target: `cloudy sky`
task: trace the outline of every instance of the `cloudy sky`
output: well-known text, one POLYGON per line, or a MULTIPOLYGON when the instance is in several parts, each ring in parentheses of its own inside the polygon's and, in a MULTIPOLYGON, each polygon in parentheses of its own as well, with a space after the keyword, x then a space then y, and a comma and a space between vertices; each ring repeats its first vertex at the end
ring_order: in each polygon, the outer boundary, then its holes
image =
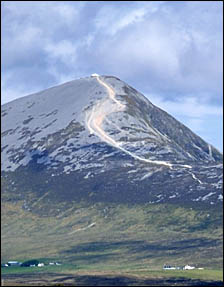
POLYGON ((2 104, 18 98, 76 78, 88 76, 92 73, 115 75, 148 97, 151 102, 165 110, 190 128, 204 139, 222 151, 222 125, 223 111, 222 107, 223 91, 222 79, 223 73, 223 41, 222 37, 223 7, 222 1, 111 1, 36 1, 2 1, 2 39, 1 43, 2 53, 2 104))

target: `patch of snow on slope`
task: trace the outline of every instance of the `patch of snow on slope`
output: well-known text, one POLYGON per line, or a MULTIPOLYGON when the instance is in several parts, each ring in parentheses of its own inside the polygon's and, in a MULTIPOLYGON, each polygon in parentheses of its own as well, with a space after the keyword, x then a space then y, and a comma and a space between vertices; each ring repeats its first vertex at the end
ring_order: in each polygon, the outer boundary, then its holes
POLYGON ((158 172, 163 170, 163 167, 159 167, 161 168, 151 168, 144 171, 145 172, 147 172, 139 179, 142 180, 143 180, 150 177, 154 174, 158 172))
POLYGON ((137 170, 131 170, 127 172, 128 174, 133 173, 135 173, 139 171, 137 170))
MULTIPOLYGON (((44 91, 15 100, 2 106, 2 109, 10 111, 4 117, 4 124, 2 127, 2 146, 7 146, 2 154, 2 170, 15 170, 19 165, 29 162, 28 158, 22 162, 12 163, 7 153, 11 150, 12 154, 17 154, 16 150, 21 150, 22 147, 26 148, 28 141, 32 143, 43 140, 51 134, 56 133, 66 128, 71 122, 75 118, 77 122, 84 126, 85 124, 85 117, 83 112, 79 113, 93 101, 95 102, 106 95, 105 89, 101 86, 95 78, 84 78, 86 79, 72 81, 62 85, 48 89, 44 91), (11 115, 10 110, 13 110, 13 116, 11 115), (80 95, 85 95, 85 97, 81 97, 80 95)), ((89 141, 87 132, 85 138, 82 134, 80 141, 89 141)))
POLYGON ((88 179, 91 174, 91 172, 89 172, 83 177, 86 179, 88 179))
POLYGON ((208 199, 208 198, 214 194, 215 194, 215 192, 211 192, 206 195, 202 197, 202 199, 203 201, 208 199))

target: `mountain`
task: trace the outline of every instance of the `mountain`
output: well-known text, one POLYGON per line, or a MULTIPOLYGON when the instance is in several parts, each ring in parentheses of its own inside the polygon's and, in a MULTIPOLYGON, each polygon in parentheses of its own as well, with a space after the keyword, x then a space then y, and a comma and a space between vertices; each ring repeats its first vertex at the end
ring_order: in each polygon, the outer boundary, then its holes
MULTIPOLYGON (((204 232, 199 246, 206 246, 210 257, 210 250, 217 252, 216 246, 220 246, 220 233, 209 242, 206 233, 220 228, 222 205, 222 164, 223 158, 221 153, 167 113, 154 105, 140 93, 121 80, 113 76, 99 76, 95 74, 90 77, 78 79, 13 101, 2 106, 2 200, 4 224, 3 229, 5 247, 4 252, 7 259, 10 254, 17 254, 20 259, 26 248, 22 242, 29 242, 35 255, 34 246, 39 245, 35 231, 49 239, 52 235, 56 236, 59 229, 67 234, 79 231, 90 230, 89 238, 100 240, 95 233, 96 225, 92 218, 105 223, 115 224, 120 233, 121 217, 114 218, 115 214, 125 217, 130 213, 129 223, 123 229, 131 227, 130 220, 139 231, 140 216, 145 224, 146 232, 142 238, 147 235, 150 224, 147 219, 150 212, 157 212, 157 220, 152 220, 156 240, 159 234, 167 238, 162 232, 164 226, 170 225, 172 233, 169 238, 172 243, 178 231, 184 241, 184 232, 189 232, 191 240, 194 233, 200 230, 204 232), (20 246, 7 239, 15 235, 22 240, 20 246), (66 220, 51 226, 46 219, 51 220, 61 219, 66 220), (171 221, 164 220, 168 213, 171 221), (35 223, 28 221, 35 217, 35 223), (84 215, 79 209, 87 211, 84 215), (142 216, 140 210, 146 210, 142 216), (190 221, 185 223, 185 216, 190 221), (16 246, 12 250, 12 242, 16 246), (19 216, 15 222, 15 215, 19 216), (125 216, 122 210, 126 210, 125 216)), ((65 252, 61 245, 57 245, 61 252, 65 252)), ((56 254, 50 250, 47 254, 56 254)), ((136 237, 131 237, 138 244, 136 237)))
POLYGON ((55 195, 59 200, 74 199, 78 198, 92 201, 133 202, 199 202, 213 204, 221 204, 222 170, 222 156, 218 151, 164 111, 153 105, 149 100, 125 83, 114 77, 93 77, 76 80, 11 102, 2 106, 2 164, 3 178, 7 177, 7 187, 14 191, 23 189, 23 193, 32 187, 32 191, 42 196, 53 186, 55 195), (37 182, 33 182, 33 177, 39 178, 37 182), (17 175, 14 183, 12 175, 17 175))

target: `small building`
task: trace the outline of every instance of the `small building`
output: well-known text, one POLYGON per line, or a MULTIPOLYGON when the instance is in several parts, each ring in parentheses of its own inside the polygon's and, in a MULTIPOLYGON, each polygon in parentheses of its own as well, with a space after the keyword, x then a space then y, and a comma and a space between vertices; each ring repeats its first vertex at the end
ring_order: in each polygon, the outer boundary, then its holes
POLYGON ((99 75, 95 73, 91 74, 91 77, 98 77, 99 75))
POLYGON ((194 266, 186 265, 182 268, 185 270, 192 270, 196 268, 194 266))
POLYGON ((174 270, 177 268, 175 266, 167 265, 165 264, 163 267, 164 270, 174 270))
POLYGON ((43 267, 44 265, 44 263, 38 263, 37 267, 38 266, 39 267, 43 267))
POLYGON ((21 264, 21 262, 15 261, 9 261, 7 262, 8 266, 20 266, 21 264))

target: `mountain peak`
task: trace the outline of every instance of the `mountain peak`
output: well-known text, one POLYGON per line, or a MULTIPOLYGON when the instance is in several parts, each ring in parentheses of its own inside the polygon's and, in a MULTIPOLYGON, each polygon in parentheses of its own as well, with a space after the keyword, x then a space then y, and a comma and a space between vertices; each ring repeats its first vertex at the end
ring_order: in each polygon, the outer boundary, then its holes
MULTIPOLYGON (((219 198, 221 182, 220 173, 220 165, 222 161, 222 155, 213 147, 167 113, 154 105, 144 96, 126 83, 113 76, 99 75, 95 73, 89 77, 78 79, 17 100, 6 104, 2 106, 2 116, 4 123, 2 130, 2 169, 5 175, 39 171, 42 176, 50 176, 58 179, 63 175, 71 175, 75 182, 76 176, 82 179, 83 187, 88 182, 100 180, 103 174, 113 174, 115 168, 118 173, 114 180, 133 188, 132 184, 141 184, 144 196, 134 200, 147 201, 156 197, 159 189, 164 189, 164 182, 166 182, 166 199, 175 194, 172 200, 180 200, 186 192, 197 191, 188 199, 193 201, 208 195, 207 191, 216 190, 208 198, 219 198), (175 193, 177 181, 181 192, 175 193)), ((115 186, 109 184, 109 190, 114 190, 115 186)), ((106 186, 101 187, 105 192, 106 186)))

